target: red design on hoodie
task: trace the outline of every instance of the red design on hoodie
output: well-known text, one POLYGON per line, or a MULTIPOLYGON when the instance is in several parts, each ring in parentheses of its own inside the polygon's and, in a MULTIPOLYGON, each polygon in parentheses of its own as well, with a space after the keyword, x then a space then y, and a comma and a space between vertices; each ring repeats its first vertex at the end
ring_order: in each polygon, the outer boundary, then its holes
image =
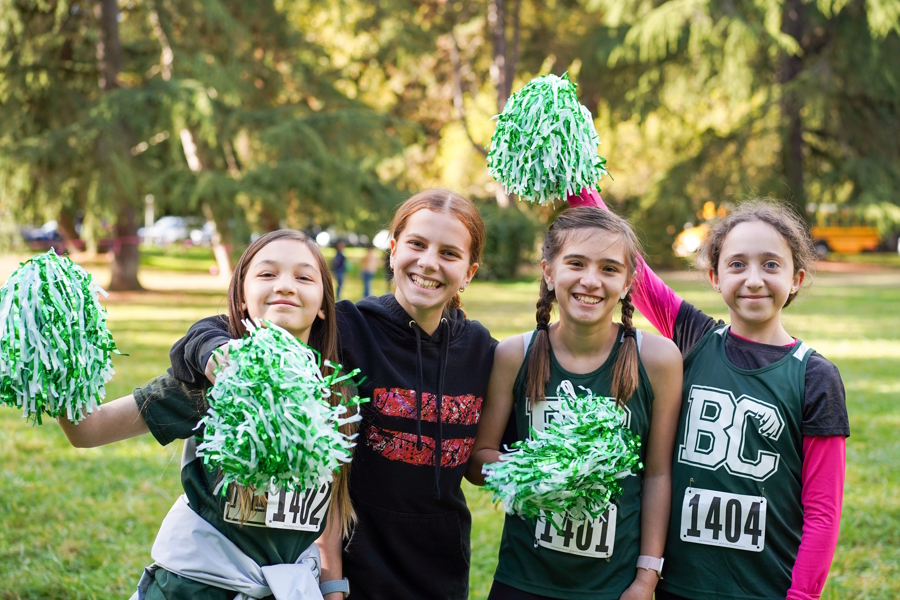
MULTIPOLYGON (((421 449, 417 449, 417 435, 384 429, 372 426, 366 429, 366 440, 369 447, 389 460, 400 461, 415 465, 434 465, 435 440, 428 436, 421 436, 421 449)), ((453 438, 442 440, 441 467, 455 467, 468 461, 474 442, 474 438, 453 438)))
MULTIPOLYGON (((414 390, 395 388, 375 388, 373 396, 373 404, 383 415, 413 419, 417 418, 416 395, 414 390)), ((442 415, 441 419, 442 423, 449 424, 475 425, 479 422, 483 400, 471 394, 456 396, 443 395, 441 411, 442 415)), ((428 392, 423 392, 421 421, 437 422, 436 395, 428 392)))

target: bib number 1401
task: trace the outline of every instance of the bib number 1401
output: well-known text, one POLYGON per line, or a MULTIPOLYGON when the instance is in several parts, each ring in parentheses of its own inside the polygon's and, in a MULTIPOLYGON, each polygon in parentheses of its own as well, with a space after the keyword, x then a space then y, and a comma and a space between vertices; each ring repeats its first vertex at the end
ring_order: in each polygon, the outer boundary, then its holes
POLYGON ((304 491, 288 491, 284 489, 268 493, 265 522, 267 527, 305 531, 318 531, 327 510, 331 496, 331 483, 327 483, 318 487, 314 487, 304 491))
POLYGON ((553 523, 542 517, 536 520, 535 539, 538 546, 561 552, 596 558, 608 558, 612 555, 615 536, 617 508, 613 503, 608 510, 596 519, 591 520, 573 521, 558 515, 553 515, 553 523))
POLYGON ((766 514, 767 504, 765 497, 759 496, 749 496, 696 488, 686 488, 682 507, 680 537, 685 542, 728 547, 735 549, 754 552, 761 552, 765 545, 766 514))

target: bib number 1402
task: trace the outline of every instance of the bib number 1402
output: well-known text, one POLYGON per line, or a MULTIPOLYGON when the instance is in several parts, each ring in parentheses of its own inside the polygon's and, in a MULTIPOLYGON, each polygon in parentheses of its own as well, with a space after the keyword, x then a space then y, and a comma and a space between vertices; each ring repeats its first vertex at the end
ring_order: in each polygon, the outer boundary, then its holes
POLYGON ((685 542, 728 547, 735 549, 754 552, 761 552, 765 545, 766 514, 767 504, 765 497, 742 495, 696 488, 686 488, 682 507, 680 537, 685 542))
POLYGON ((327 483, 318 487, 314 487, 304 491, 297 490, 289 491, 282 489, 268 494, 265 523, 267 527, 273 528, 306 531, 318 531, 322 520, 325 516, 331 497, 331 483, 327 483))

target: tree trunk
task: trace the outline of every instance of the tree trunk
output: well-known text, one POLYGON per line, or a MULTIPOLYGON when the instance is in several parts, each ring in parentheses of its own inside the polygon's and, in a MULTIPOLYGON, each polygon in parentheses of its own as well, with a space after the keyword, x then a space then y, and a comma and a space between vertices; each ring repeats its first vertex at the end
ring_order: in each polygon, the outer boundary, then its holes
MULTIPOLYGON (((786 199, 794 205, 800 215, 806 215, 804 182, 803 147, 803 126, 801 114, 803 104, 798 92, 790 87, 802 70, 802 56, 786 54, 783 58, 780 80, 782 87, 781 105, 783 136, 781 153, 782 172, 789 190, 786 199)), ((792 37, 800 44, 802 43, 804 7, 802 0, 785 0, 782 31, 792 37)))
POLYGON ((71 255, 81 250, 81 241, 74 225, 74 218, 70 209, 66 207, 62 207, 57 217, 57 230, 63 238, 67 254, 71 255))
POLYGON ((232 270, 228 251, 222 240, 219 230, 218 224, 215 219, 211 206, 207 202, 203 202, 202 209, 204 216, 208 221, 213 223, 214 228, 211 237, 211 244, 217 264, 219 278, 226 282, 230 281, 232 276, 232 270))
MULTIPOLYGON (((118 291, 139 291, 143 289, 138 280, 137 275, 139 263, 139 241, 137 237, 137 224, 135 202, 121 186, 117 186, 116 212, 115 239, 113 245, 114 258, 111 267, 111 279, 108 289, 118 291)), ((99 64, 100 76, 99 85, 104 92, 109 92, 118 88, 117 77, 122 68, 123 59, 118 27, 118 7, 117 0, 100 0, 97 6, 96 12, 101 32, 97 45, 97 56, 99 64)), ((119 152, 126 161, 130 160, 128 126, 121 122, 119 139, 109 141, 106 152, 119 152)))
POLYGON ((133 205, 127 204, 120 209, 114 230, 115 238, 113 247, 114 259, 111 265, 111 281, 108 287, 109 291, 138 291, 143 289, 138 280, 137 276, 140 256, 139 251, 139 240, 137 236, 138 225, 136 211, 133 205))

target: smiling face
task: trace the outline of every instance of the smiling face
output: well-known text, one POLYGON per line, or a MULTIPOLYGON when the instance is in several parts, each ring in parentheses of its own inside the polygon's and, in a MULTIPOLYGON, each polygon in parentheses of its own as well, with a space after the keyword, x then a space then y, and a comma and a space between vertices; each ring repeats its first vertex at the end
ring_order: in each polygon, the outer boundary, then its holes
POLYGON ((769 224, 761 221, 747 221, 734 226, 724 239, 718 261, 717 269, 710 269, 708 275, 713 286, 721 293, 730 313, 732 328, 739 335, 765 343, 789 343, 790 338, 781 325, 781 311, 791 294, 798 290, 806 274, 800 269, 795 275, 791 249, 784 237, 769 224))
POLYGON ((397 238, 391 240, 390 264, 393 271, 396 287, 395 296, 398 302, 425 331, 432 332, 431 321, 436 326, 444 307, 460 288, 467 286, 478 267, 478 263, 470 264, 471 236, 463 223, 450 213, 422 209, 411 215, 397 238))
POLYGON ((244 300, 242 307, 252 318, 269 320, 288 331, 303 342, 309 342, 310 328, 317 317, 323 319, 325 315, 322 309, 323 295, 322 274, 311 251, 303 242, 287 239, 272 241, 258 251, 248 266, 243 284, 244 300))
POLYGON ((542 261, 543 276, 546 282, 553 285, 560 312, 560 319, 578 324, 594 324, 609 321, 622 293, 630 286, 632 277, 627 265, 626 248, 621 236, 601 229, 593 228, 572 230, 553 262, 542 261))

